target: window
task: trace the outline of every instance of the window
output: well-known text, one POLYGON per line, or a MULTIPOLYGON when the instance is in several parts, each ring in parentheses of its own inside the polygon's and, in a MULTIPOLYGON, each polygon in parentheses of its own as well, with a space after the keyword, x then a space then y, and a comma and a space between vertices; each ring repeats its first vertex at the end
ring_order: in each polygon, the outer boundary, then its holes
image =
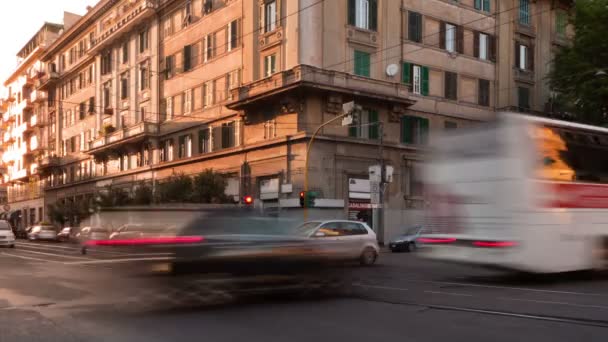
POLYGON ((139 117, 136 121, 138 122, 145 121, 146 119, 146 107, 141 107, 140 106, 139 117))
POLYGON ((488 60, 489 58, 489 37, 487 34, 479 33, 478 36, 478 57, 483 60, 488 60))
POLYGON ((530 7, 529 0, 519 0, 519 23, 525 25, 530 25, 530 7))
POLYGON ((479 80, 478 99, 478 104, 484 106, 489 106, 490 104, 490 81, 481 79, 479 80))
POLYGON ((519 110, 524 111, 529 109, 530 107, 530 101, 529 88, 523 87, 518 87, 518 104, 519 110))
POLYGON ((161 142, 160 157, 160 161, 163 162, 168 162, 173 161, 173 141, 172 139, 168 139, 161 142))
POLYGON ((355 26, 359 28, 371 30, 377 30, 377 0, 348 0, 348 19, 349 25, 355 26))
POLYGON ((275 73, 276 73, 276 54, 272 54, 265 57, 264 62, 264 67, 265 77, 269 77, 275 73))
POLYGON ((207 153, 210 151, 209 129, 203 129, 198 131, 198 151, 200 154, 207 153))
POLYGON ((129 57, 129 46, 128 41, 127 41, 123 43, 121 51, 122 51, 122 63, 124 64, 128 63, 129 57))
POLYGON ((204 107, 208 107, 214 104, 214 95, 213 82, 206 82, 203 87, 204 95, 204 100, 203 105, 204 107))
POLYGON ((88 107, 88 113, 90 114, 94 114, 95 112, 95 97, 91 97, 89 98, 88 107))
POLYGON ((192 45, 186 45, 183 50, 183 66, 184 72, 190 71, 192 67, 192 59, 191 61, 192 55, 192 45))
POLYGON ((414 144, 425 145, 428 143, 429 127, 429 119, 413 116, 406 116, 401 117, 401 142, 408 144, 414 144))
POLYGON ((204 0, 204 4, 203 11, 205 14, 208 14, 212 12, 213 10, 213 0, 204 0))
POLYGON ((211 34, 208 34, 205 38, 205 55, 204 53, 205 58, 205 62, 206 62, 214 57, 215 53, 215 33, 211 34))
POLYGON ((422 95, 428 95, 429 91, 429 69, 426 67, 416 65, 408 63, 403 63, 402 70, 402 82, 406 84, 410 84, 411 89, 412 93, 422 95))
POLYGON ((266 1, 264 5, 264 32, 270 32, 275 30, 277 26, 277 0, 273 0, 271 1, 266 1))
POLYGON ((457 74, 455 73, 449 72, 445 72, 445 83, 444 81, 445 89, 445 97, 446 99, 457 100, 457 74))
POLYGON ((490 12, 490 0, 475 0, 474 3, 474 5, 475 9, 487 12, 490 12))
POLYGON ((515 51, 516 55, 515 61, 516 67, 522 70, 528 70, 530 71, 534 69, 534 57, 533 52, 534 50, 532 46, 528 46, 517 42, 515 44, 515 51))
POLYGON ((106 75, 112 72, 112 55, 111 51, 107 51, 102 54, 101 59, 101 75, 106 75))
POLYGON ((142 91, 148 89, 149 89, 149 77, 148 62, 140 64, 139 69, 139 80, 140 90, 142 91))
POLYGON ((444 123, 444 127, 446 130, 450 130, 458 128, 457 127, 457 123, 452 121, 445 121, 444 123))
POLYGON ((184 114, 190 113, 192 110, 192 89, 191 89, 184 91, 184 101, 183 110, 184 114))
POLYGON ((455 52, 456 48, 456 43, 455 45, 456 37, 456 26, 451 24, 446 23, 445 26, 445 49, 450 52, 455 52))
POLYGON ((179 137, 179 147, 178 156, 180 159, 183 158, 188 158, 192 156, 192 139, 191 135, 185 135, 179 137))
POLYGON ((379 139, 379 126, 380 124, 377 111, 369 109, 365 109, 359 113, 355 113, 353 117, 353 124, 349 128, 349 136, 352 137, 367 139, 379 139))
POLYGON ((359 76, 370 77, 371 57, 369 53, 361 51, 355 50, 354 53, 354 74, 359 76))
POLYGON ((556 12, 556 33, 559 37, 563 37, 562 38, 566 36, 566 32, 568 20, 568 16, 566 11, 562 9, 557 9, 556 12))
POLYGON ((140 32, 138 37, 139 47, 139 52, 142 53, 149 49, 149 35, 148 30, 145 30, 140 32))
POLYGON ((165 73, 166 79, 169 79, 175 76, 175 56, 171 55, 172 56, 166 56, 165 61, 165 73))
POLYGON ((422 17, 420 13, 413 12, 409 12, 408 17, 408 39, 415 42, 422 43, 422 17))
POLYGON ((86 115, 87 102, 81 102, 79 106, 79 120, 81 120, 85 119, 86 115))
POLYGON ((121 78, 121 99, 127 99, 129 96, 129 79, 127 74, 123 74, 121 78))
POLYGON ((111 108, 111 82, 107 82, 104 86, 103 91, 103 108, 106 109, 111 108))
POLYGON ((222 124, 221 129, 221 148, 223 149, 227 148, 231 148, 235 146, 235 121, 227 123, 222 124))
POLYGON ((173 22, 171 17, 167 17, 164 22, 163 27, 163 34, 165 38, 170 36, 174 33, 173 26, 173 22))
POLYGON ((238 41, 239 33, 238 20, 235 20, 228 24, 227 31, 227 40, 228 38, 227 46, 227 50, 230 51, 238 47, 238 41))
POLYGON ((168 97, 166 100, 166 111, 167 119, 169 119, 169 120, 173 118, 173 112, 174 106, 173 101, 173 97, 168 97))
POLYGON ((264 139, 271 139, 276 137, 276 120, 267 120, 264 124, 264 139))

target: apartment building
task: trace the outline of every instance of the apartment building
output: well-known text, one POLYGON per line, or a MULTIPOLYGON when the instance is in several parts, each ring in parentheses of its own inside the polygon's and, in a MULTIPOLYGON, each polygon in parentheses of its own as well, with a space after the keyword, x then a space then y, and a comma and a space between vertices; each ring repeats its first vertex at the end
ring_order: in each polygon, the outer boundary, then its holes
MULTIPOLYGON (((499 78, 502 72, 511 71, 512 82, 519 82, 508 56, 515 56, 515 27, 500 13, 502 1, 382 0, 178 0, 172 1, 102 0, 57 39, 41 58, 48 67, 40 87, 48 93, 48 150, 38 168, 43 176, 47 203, 65 200, 84 202, 106 186, 120 187, 131 193, 142 181, 154 185, 175 174, 193 175, 212 168, 228 178, 227 194, 236 200, 250 194, 266 207, 279 207, 298 216, 299 193, 303 188, 307 142, 320 125, 342 113, 342 104, 353 101, 362 108, 350 126, 335 124, 324 126, 312 148, 308 172, 310 188, 319 194, 312 216, 363 218, 373 224, 368 168, 382 160, 395 169, 393 180, 386 189, 383 238, 389 238, 405 226, 420 222, 423 203, 419 167, 433 134, 494 118, 496 107, 508 107, 517 102, 517 97, 504 97, 499 78)), ((536 1, 534 6, 543 6, 551 1, 536 1)), ((539 77, 538 92, 545 91, 539 77)), ((551 7, 549 16, 560 12, 551 7)), ((548 39, 539 33, 536 40, 548 39)))
MULTIPOLYGON (((64 24, 45 23, 41 28, 17 54, 18 65, 4 83, 5 98, 1 101, 4 111, 1 125, 3 154, 2 159, 4 167, 3 180, 9 205, 8 210, 3 213, 5 218, 11 220, 15 226, 26 226, 42 221, 44 217, 44 197, 43 186, 38 169, 40 158, 45 152, 44 140, 46 142, 44 112, 48 98, 46 92, 36 89, 36 85, 42 76, 44 68, 40 58, 44 51, 60 34, 64 24)), ((71 14, 66 12, 66 22, 77 18, 71 14)))

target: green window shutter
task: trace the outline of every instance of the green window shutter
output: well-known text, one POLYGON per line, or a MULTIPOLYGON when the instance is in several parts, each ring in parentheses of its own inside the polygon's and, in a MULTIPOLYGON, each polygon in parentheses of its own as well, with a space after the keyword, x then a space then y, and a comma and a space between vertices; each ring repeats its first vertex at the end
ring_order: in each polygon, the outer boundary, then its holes
POLYGON ((405 61, 402 65, 402 83, 407 84, 411 84, 411 77, 410 73, 411 69, 411 64, 406 62, 405 61))
POLYGON ((423 145, 424 145, 428 144, 429 126, 429 120, 425 118, 418 118, 418 120, 420 127, 420 134, 421 134, 419 143, 423 145))
POLYGON ((365 52, 355 50, 354 60, 355 68, 354 73, 357 75, 361 76, 370 77, 370 54, 365 52))
POLYGON ((375 31, 377 30, 377 0, 369 0, 369 29, 375 31))
POLYGON ((369 118, 368 116, 369 129, 368 134, 369 132, 369 139, 378 139, 379 137, 379 125, 377 124, 379 120, 378 119, 378 112, 374 110, 369 110, 369 118))
POLYGON ((421 91, 422 95, 427 96, 429 93, 429 71, 428 67, 421 67, 422 78, 421 87, 421 91))
POLYGON ((490 12, 490 0, 483 0, 483 10, 487 12, 490 12))
POLYGON ((357 114, 353 114, 353 121, 349 127, 348 133, 349 137, 358 137, 358 127, 359 123, 358 116, 357 114))
POLYGON ((412 126, 414 119, 413 121, 414 118, 410 116, 403 116, 401 119, 401 139, 402 143, 406 143, 410 144, 413 143, 412 126))
POLYGON ((348 0, 348 24, 351 25, 355 25, 356 21, 356 0, 348 0))
POLYGON ((478 10, 481 10, 482 2, 482 0, 475 0, 474 4, 474 8, 478 10))

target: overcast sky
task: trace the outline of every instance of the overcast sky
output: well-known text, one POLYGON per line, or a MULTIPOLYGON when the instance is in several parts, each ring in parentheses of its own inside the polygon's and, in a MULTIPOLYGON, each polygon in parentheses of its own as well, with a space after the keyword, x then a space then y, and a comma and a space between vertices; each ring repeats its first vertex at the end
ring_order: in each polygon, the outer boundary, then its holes
POLYGON ((16 54, 32 37, 42 26, 44 22, 63 23, 63 12, 66 11, 82 15, 86 12, 86 6, 97 4, 97 0, 8 0, 0 2, 0 45, 2 48, 0 51, 0 84, 4 82, 10 73, 16 67, 16 54))

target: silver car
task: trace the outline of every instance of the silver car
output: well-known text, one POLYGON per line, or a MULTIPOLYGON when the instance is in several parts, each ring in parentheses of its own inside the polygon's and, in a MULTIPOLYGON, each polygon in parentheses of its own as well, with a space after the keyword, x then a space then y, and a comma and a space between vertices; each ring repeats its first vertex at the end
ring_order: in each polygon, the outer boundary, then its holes
POLYGON ((42 240, 53 241, 57 241, 57 231, 55 227, 46 225, 39 225, 33 226, 28 235, 28 239, 31 241, 42 240))
POLYGON ((15 236, 10 225, 7 221, 1 220, 0 221, 0 246, 6 246, 11 247, 11 248, 15 246, 15 236))
POLYGON ((332 254, 331 257, 345 258, 355 260, 359 260, 362 265, 373 265, 378 258, 380 249, 377 242, 377 238, 375 232, 365 223, 356 221, 338 220, 327 220, 325 221, 313 221, 307 222, 297 227, 295 231, 297 235, 302 236, 320 241, 327 242, 327 251, 332 254))

